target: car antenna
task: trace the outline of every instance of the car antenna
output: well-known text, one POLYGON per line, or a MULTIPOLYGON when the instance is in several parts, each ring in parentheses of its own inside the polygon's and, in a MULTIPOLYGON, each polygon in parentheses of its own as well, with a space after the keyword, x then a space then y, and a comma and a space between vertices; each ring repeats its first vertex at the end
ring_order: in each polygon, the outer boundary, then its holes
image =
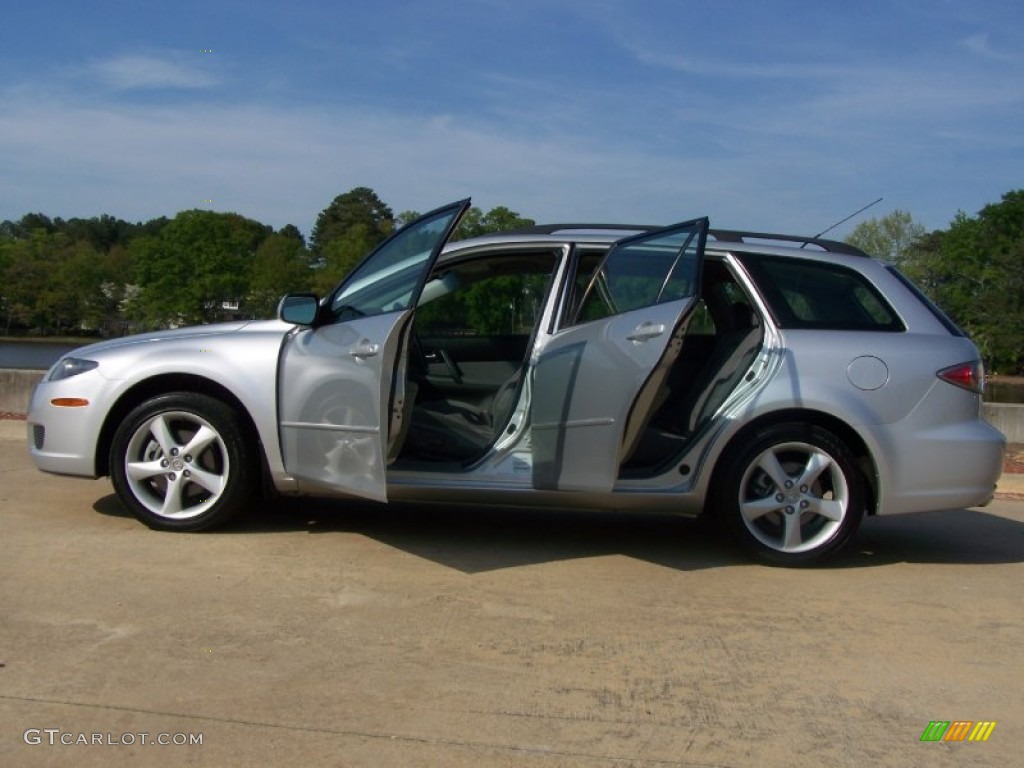
MULTIPOLYGON (((840 225, 860 214, 882 201, 884 197, 880 197, 875 200, 823 230, 812 237, 811 240, 816 239, 840 225)), ((801 247, 802 249, 808 244, 804 243, 801 247)))

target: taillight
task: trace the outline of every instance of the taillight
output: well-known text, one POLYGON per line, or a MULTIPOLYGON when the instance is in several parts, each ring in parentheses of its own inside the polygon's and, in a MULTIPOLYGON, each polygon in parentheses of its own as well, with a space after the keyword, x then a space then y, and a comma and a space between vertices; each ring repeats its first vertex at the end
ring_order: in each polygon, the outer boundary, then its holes
POLYGON ((939 378, 951 384, 976 393, 981 393, 984 388, 984 373, 983 364, 979 361, 973 361, 948 367, 937 372, 939 378))

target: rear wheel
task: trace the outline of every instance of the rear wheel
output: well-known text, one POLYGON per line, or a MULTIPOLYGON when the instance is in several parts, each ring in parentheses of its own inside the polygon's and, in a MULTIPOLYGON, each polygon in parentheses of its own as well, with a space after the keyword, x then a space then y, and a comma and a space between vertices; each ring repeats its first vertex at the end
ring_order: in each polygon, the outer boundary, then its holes
POLYGON ((243 508, 250 497, 254 478, 254 454, 247 441, 245 429, 236 413, 221 401, 203 394, 182 392, 158 396, 140 405, 127 416, 113 436, 110 460, 111 476, 115 490, 122 501, 140 520, 152 528, 164 530, 193 531, 207 529, 224 522, 243 508))
POLYGON ((729 458, 717 494, 717 507, 740 544, 759 559, 779 565, 801 565, 813 563, 840 550, 854 535, 863 516, 865 504, 864 485, 851 452, 834 434, 820 427, 801 424, 783 424, 766 429, 729 458))

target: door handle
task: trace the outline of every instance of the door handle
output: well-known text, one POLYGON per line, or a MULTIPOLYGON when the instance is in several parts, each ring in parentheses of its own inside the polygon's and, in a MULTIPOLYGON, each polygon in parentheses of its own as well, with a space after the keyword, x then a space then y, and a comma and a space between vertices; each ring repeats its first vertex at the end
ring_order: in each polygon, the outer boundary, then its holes
POLYGON ((363 339, 351 348, 349 353, 353 358, 362 359, 374 356, 379 353, 379 344, 373 343, 367 339, 363 339))
POLYGON ((665 325, 648 321, 636 327, 626 338, 631 341, 638 344, 660 336, 665 332, 665 325))

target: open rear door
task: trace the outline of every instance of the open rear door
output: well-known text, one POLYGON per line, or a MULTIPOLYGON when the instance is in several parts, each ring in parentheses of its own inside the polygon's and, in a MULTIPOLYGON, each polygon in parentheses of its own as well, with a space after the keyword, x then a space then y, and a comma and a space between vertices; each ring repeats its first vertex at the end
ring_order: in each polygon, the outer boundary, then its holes
POLYGON ((322 308, 310 327, 298 327, 284 342, 279 363, 278 406, 282 451, 286 470, 308 488, 343 493, 386 501, 385 456, 390 419, 389 400, 396 367, 401 359, 402 341, 426 279, 442 249, 470 203, 469 199, 437 209, 409 224, 372 252, 343 282, 322 308))
POLYGON ((698 298, 708 219, 702 218, 618 241, 595 270, 574 317, 548 341, 534 369, 532 408, 533 484, 537 489, 606 492, 613 488, 622 461, 649 418, 665 375, 678 352, 684 325, 698 298))

